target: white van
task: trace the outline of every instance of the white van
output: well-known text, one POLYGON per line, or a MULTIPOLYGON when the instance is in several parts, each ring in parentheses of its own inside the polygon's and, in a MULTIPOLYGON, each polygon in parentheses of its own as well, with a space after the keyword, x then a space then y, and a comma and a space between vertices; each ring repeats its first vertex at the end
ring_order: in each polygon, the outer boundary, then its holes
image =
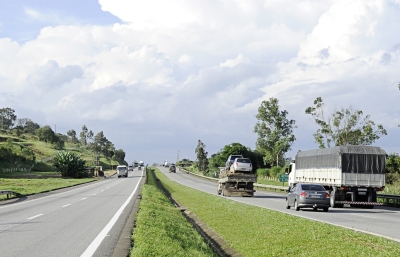
POLYGON ((122 176, 127 177, 128 177, 128 169, 126 165, 118 165, 117 168, 117 172, 118 178, 122 176))

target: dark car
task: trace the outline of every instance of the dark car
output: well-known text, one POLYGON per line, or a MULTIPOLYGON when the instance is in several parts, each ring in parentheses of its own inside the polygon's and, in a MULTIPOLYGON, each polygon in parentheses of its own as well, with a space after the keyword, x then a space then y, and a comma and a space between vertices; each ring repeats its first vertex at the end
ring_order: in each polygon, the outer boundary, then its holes
POLYGON ((290 189, 286 198, 286 208, 290 210, 290 207, 294 207, 297 212, 302 208, 313 208, 313 210, 321 209, 325 212, 327 212, 330 206, 330 196, 329 194, 322 185, 316 184, 299 183, 290 189))
POLYGON ((228 170, 229 170, 231 166, 236 158, 243 158, 243 156, 241 155, 230 155, 227 160, 226 163, 225 169, 228 170))
POLYGON ((172 164, 169 168, 169 172, 172 173, 170 172, 175 173, 176 173, 176 166, 172 164))

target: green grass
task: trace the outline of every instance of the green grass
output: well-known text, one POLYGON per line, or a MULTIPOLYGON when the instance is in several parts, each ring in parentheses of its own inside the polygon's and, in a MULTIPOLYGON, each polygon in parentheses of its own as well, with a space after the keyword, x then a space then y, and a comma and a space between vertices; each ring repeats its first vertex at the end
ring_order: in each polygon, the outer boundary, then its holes
MULTIPOLYGON (((86 179, 66 179, 58 178, 36 179, 24 179, 20 178, 16 179, 6 178, 0 178, 0 190, 11 190, 21 195, 31 195, 54 190, 80 184, 89 182, 95 180, 90 178, 86 179)), ((3 195, 0 195, 1 200, 7 197, 3 195)))
POLYGON ((148 184, 145 184, 142 190, 142 199, 140 203, 140 210, 136 217, 136 226, 133 232, 132 238, 134 247, 131 250, 131 256, 180 256, 184 257, 189 256, 216 256, 205 241, 182 215, 178 209, 174 206, 169 201, 156 186, 152 175, 148 171, 148 184))
MULTIPOLYGON (((271 210, 239 203, 220 197, 185 187, 170 180, 163 174, 157 170, 156 174, 174 198, 184 206, 193 212, 227 241, 229 245, 245 256, 347 256, 400 256, 400 243, 379 237, 361 233, 324 223, 313 221, 271 210)), ((281 206, 284 208, 284 201, 281 206)))
POLYGON ((273 180, 265 178, 258 176, 257 181, 257 183, 261 184, 270 185, 279 186, 283 186, 288 187, 288 182, 279 182, 279 180, 273 180))

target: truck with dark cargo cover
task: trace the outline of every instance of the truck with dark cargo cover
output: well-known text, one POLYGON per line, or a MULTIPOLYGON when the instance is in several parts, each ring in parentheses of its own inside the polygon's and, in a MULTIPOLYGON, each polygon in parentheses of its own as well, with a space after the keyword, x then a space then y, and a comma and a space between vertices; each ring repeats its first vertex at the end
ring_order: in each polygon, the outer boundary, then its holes
POLYGON ((385 184, 385 174, 387 153, 379 147, 359 145, 350 145, 348 146, 340 146, 329 148, 301 151, 296 154, 295 160, 291 161, 288 181, 290 188, 299 183, 310 183, 323 185, 330 195, 330 204, 332 208, 339 207, 343 207, 344 204, 348 204, 352 207, 374 208, 375 205, 383 205, 377 202, 377 192, 384 190, 385 184))
POLYGON ((240 159, 244 159, 248 160, 250 159, 244 158, 240 155, 233 157, 232 156, 228 157, 227 163, 230 162, 226 167, 220 169, 217 191, 218 195, 229 196, 245 196, 252 197, 255 191, 254 188, 254 184, 257 180, 257 176, 253 172, 251 162, 249 168, 243 169, 236 169, 230 166, 237 160, 240 159), (231 158, 235 158, 232 162, 231 158), (240 157, 236 158, 235 157, 240 157))

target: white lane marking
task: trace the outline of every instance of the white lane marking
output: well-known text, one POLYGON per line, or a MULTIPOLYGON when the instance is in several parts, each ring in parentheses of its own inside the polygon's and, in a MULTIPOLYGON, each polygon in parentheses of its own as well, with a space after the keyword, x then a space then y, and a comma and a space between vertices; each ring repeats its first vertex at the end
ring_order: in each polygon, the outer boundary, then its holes
POLYGON ((72 204, 68 204, 63 206, 61 207, 64 208, 71 205, 72 204))
POLYGON ((97 236, 85 251, 81 256, 82 257, 88 257, 93 255, 103 240, 108 234, 108 233, 116 222, 124 209, 128 204, 137 190, 143 176, 143 172, 142 170, 142 175, 134 189, 130 196, 128 198, 115 214, 109 222, 97 236))
POLYGON ((43 215, 44 214, 40 214, 33 216, 29 218, 26 218, 29 220, 34 219, 43 215))
POLYGON ((85 197, 80 200, 82 201, 87 199, 87 197, 86 197, 85 197))
POLYGON ((97 195, 97 193, 94 193, 93 196, 97 195))
POLYGON ((104 190, 100 191, 102 192, 106 191, 104 190))

